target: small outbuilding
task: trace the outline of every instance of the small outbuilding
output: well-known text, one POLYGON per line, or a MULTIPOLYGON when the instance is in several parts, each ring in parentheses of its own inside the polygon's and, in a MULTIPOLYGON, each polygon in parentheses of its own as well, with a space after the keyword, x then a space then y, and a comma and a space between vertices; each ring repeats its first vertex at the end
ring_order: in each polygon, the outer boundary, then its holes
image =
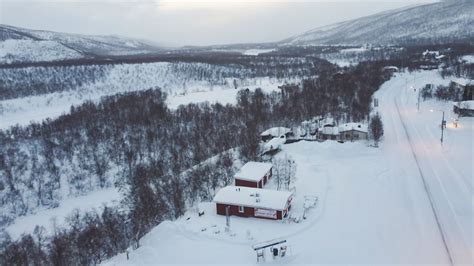
POLYGON ((327 139, 334 140, 338 140, 339 138, 339 130, 337 126, 331 125, 326 125, 318 129, 318 135, 320 139, 325 140, 329 140, 327 139))
POLYGON ((422 56, 427 59, 433 59, 440 55, 440 52, 438 51, 434 51, 426 50, 426 51, 422 53, 422 56))
POLYGON ((281 136, 277 138, 274 138, 264 144, 262 150, 263 148, 262 155, 271 154, 269 155, 274 154, 281 150, 283 145, 285 144, 287 139, 286 138, 284 135, 281 136))
POLYGON ((281 137, 282 135, 286 137, 287 138, 291 136, 292 135, 292 131, 290 128, 282 127, 274 127, 267 130, 266 130, 260 134, 261 140, 265 142, 272 139, 273 138, 281 137))
POLYGON ((395 66, 386 66, 382 69, 385 71, 392 72, 392 73, 399 72, 399 68, 395 66))
POLYGON ((474 100, 469 100, 471 101, 462 101, 453 103, 453 111, 460 116, 467 116, 471 117, 474 116, 474 100))
POLYGON ((216 212, 220 215, 226 215, 226 210, 228 207, 228 214, 243 217, 256 217, 276 220, 280 220, 287 216, 291 207, 292 193, 287 191, 281 191, 244 187, 228 186, 221 189, 214 198, 214 202, 216 203, 216 212))
POLYGON ((474 83, 472 80, 463 78, 452 79, 450 86, 453 88, 457 91, 459 91, 462 96, 462 100, 465 101, 469 101, 474 100, 474 83))
POLYGON ((247 187, 256 188, 262 188, 268 181, 272 175, 272 163, 252 162, 247 162, 234 176, 235 182, 235 186, 247 187))
POLYGON ((340 140, 347 141, 351 141, 364 139, 368 139, 368 128, 366 124, 358 123, 347 123, 339 126, 339 128, 340 140))

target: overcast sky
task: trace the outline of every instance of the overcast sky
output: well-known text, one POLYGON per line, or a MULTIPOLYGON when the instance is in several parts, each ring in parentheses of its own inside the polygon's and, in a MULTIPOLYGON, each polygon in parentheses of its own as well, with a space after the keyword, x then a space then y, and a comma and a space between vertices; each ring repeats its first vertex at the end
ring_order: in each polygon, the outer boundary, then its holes
POLYGON ((435 0, 254 0, 138 0, 0 0, 0 23, 29 28, 86 34, 119 35, 150 40, 167 45, 201 45, 277 41, 317 27, 354 18, 365 16, 386 10, 424 3, 435 2, 435 0))

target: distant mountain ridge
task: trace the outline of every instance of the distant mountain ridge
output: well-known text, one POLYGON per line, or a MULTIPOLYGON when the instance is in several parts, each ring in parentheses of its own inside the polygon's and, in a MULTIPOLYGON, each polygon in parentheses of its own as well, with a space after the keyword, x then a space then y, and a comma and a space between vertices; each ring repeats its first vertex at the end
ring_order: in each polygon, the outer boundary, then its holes
POLYGON ((128 38, 113 36, 87 35, 63 33, 50 31, 28 29, 5 25, 0 25, 0 63, 27 62, 49 61, 80 58, 85 57, 123 55, 129 55, 153 53, 161 50, 161 48, 144 41, 128 38))
POLYGON ((322 27, 317 28, 299 35, 283 40, 281 43, 285 45, 334 45, 338 44, 353 45, 360 45, 368 43, 377 44, 397 44, 420 43, 437 43, 470 40, 474 40, 474 0, 459 0, 457 1, 447 1, 417 6, 413 6, 384 12, 369 16, 322 27))

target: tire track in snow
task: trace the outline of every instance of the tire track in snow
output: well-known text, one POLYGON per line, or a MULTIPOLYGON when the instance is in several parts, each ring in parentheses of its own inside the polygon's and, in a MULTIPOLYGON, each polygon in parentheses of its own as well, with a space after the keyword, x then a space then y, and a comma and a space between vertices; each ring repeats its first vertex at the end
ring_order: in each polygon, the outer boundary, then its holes
POLYGON ((446 237, 440 222, 435 206, 431 192, 428 186, 423 173, 419 164, 418 159, 414 151, 408 131, 404 122, 401 115, 398 104, 394 97, 394 103, 397 111, 400 118, 401 124, 403 128, 406 135, 411 152, 415 160, 418 171, 422 180, 423 186, 426 193, 428 197, 433 214, 436 221, 437 226, 441 236, 443 244, 445 248, 450 264, 450 265, 454 265, 451 253, 449 248, 447 244, 446 237))
MULTIPOLYGON (((457 228, 455 228, 461 231, 461 237, 463 240, 463 244, 467 245, 466 244, 469 240, 465 238, 469 234, 466 233, 462 224, 459 220, 456 209, 453 204, 453 200, 448 196, 449 194, 445 186, 441 180, 440 176, 436 171, 432 171, 432 175, 435 177, 435 181, 439 186, 449 209, 450 215, 454 221, 457 228)), ((452 169, 446 159, 443 155, 440 156, 443 161, 443 163, 446 167, 445 169, 449 171, 450 176, 453 177, 451 180, 456 179, 461 179, 461 183, 463 180, 457 172, 452 169)), ((428 164, 430 168, 428 169, 435 169, 435 163, 427 156, 426 164, 428 164)), ((465 197, 467 192, 455 182, 456 189, 460 191, 462 196, 465 197)), ((414 129, 414 133, 415 133, 418 139, 423 139, 419 132, 414 126, 409 124, 410 128, 414 129)), ((429 153, 428 149, 424 143, 421 143, 422 150, 421 153, 425 154, 429 153)), ((429 130, 428 134, 432 137, 436 138, 432 134, 429 130)), ((466 197, 466 200, 469 200, 469 197, 466 197)))

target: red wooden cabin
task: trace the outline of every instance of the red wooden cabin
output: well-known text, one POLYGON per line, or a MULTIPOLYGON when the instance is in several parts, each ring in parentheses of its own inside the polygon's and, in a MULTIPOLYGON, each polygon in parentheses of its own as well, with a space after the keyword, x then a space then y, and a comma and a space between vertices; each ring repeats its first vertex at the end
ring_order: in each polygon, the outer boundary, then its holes
POLYGON ((272 163, 251 162, 247 162, 234 176, 235 182, 235 186, 249 187, 256 188, 262 188, 268 181, 272 175, 272 163))
POLYGON ((286 217, 291 207, 292 193, 287 191, 281 191, 244 187, 228 186, 221 189, 216 195, 214 199, 217 214, 226 215, 226 208, 229 207, 229 215, 233 215, 243 217, 254 217, 278 220, 280 220, 286 217))

